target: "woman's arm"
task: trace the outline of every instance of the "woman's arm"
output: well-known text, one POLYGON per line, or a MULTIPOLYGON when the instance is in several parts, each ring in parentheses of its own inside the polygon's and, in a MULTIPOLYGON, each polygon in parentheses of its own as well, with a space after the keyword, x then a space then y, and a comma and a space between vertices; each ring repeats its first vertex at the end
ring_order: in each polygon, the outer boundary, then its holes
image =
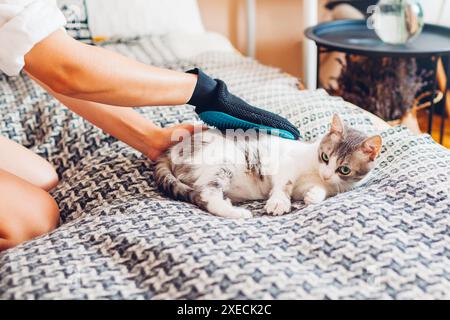
MULTIPOLYGON (((71 38, 64 31, 60 30, 55 32, 34 46, 25 56, 25 70, 36 79, 54 92, 59 94, 64 103, 84 117, 88 116, 95 117, 95 112, 82 109, 93 105, 72 101, 67 102, 67 98, 78 100, 85 100, 104 104, 101 109, 107 105, 131 107, 136 106, 177 105, 188 103, 196 107, 195 111, 199 113, 210 111, 225 113, 248 122, 253 123, 255 127, 262 125, 289 132, 293 139, 297 139, 299 135, 298 129, 287 120, 275 114, 253 107, 238 97, 229 92, 224 82, 210 77, 197 68, 184 73, 154 67, 138 62, 102 48, 86 45, 71 38)), ((106 127, 103 122, 110 120, 97 119, 99 126, 106 130, 111 130, 112 126, 106 127)), ((102 115, 108 115, 111 111, 103 110, 102 115)), ((126 118, 130 115, 122 116, 126 118)))
POLYGON ((25 57, 25 70, 35 78, 57 93, 74 98, 98 102, 110 105, 130 107, 160 105, 176 105, 185 104, 191 97, 197 82, 197 75, 173 71, 150 66, 130 59, 108 50, 98 47, 87 45, 73 39, 60 29, 55 32, 35 46, 25 57))
POLYGON ((160 128, 142 116, 137 112, 130 108, 124 108, 111 106, 89 101, 85 101, 65 96, 56 92, 36 78, 34 78, 42 87, 70 109, 101 129, 134 148, 153 160, 157 159, 159 155, 174 143, 179 141, 183 137, 205 128, 201 126, 195 126, 191 124, 182 124, 167 128, 160 128))

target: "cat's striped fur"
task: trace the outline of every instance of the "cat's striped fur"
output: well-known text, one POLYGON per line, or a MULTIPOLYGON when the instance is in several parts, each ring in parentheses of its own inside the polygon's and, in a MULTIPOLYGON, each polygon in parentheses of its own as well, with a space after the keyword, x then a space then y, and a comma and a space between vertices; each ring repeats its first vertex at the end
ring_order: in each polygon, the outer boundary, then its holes
POLYGON ((330 132, 314 143, 310 143, 288 140, 262 133, 244 132, 222 133, 216 130, 210 130, 196 134, 175 145, 157 160, 155 171, 155 181, 159 188, 166 194, 176 199, 192 203, 218 216, 234 218, 246 218, 252 216, 248 210, 232 205, 245 200, 267 200, 266 209, 269 214, 280 215, 290 211, 291 199, 304 201, 309 204, 321 202, 327 197, 347 190, 363 179, 372 168, 381 146, 381 140, 379 136, 368 137, 361 132, 345 126, 336 114, 333 118, 330 132), (341 173, 342 166, 348 167, 351 172, 345 175, 341 173))

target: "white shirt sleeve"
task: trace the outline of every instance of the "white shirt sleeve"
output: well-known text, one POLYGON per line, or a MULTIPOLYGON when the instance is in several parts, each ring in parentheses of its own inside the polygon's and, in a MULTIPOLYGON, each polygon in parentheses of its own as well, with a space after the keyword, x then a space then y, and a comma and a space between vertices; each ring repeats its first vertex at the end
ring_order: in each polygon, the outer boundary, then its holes
POLYGON ((48 36, 52 33, 65 25, 66 21, 64 16, 53 1, 45 0, 0 0, 0 70, 11 76, 18 75, 24 66, 24 56, 39 42, 48 36))

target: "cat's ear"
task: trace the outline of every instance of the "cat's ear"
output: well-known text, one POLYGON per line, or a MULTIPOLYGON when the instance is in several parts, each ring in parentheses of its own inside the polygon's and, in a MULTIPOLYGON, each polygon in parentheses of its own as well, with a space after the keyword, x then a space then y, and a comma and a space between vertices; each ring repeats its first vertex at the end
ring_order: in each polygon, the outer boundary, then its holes
POLYGON ((362 149, 364 153, 369 155, 370 160, 374 160, 378 155, 381 149, 382 144, 382 140, 381 136, 377 135, 367 138, 362 144, 362 149))
POLYGON ((343 136, 344 134, 345 127, 343 122, 339 116, 339 115, 335 113, 333 116, 331 126, 330 133, 333 133, 343 136))

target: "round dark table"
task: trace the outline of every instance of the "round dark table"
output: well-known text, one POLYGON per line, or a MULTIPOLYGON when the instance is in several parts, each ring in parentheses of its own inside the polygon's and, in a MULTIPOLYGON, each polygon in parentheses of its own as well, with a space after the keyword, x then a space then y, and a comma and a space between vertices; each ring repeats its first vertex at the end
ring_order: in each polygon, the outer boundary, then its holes
MULTIPOLYGON (((369 29, 366 20, 339 20, 320 24, 309 28, 305 30, 306 37, 314 41, 317 46, 317 87, 319 87, 320 55, 325 52, 335 51, 352 54, 367 56, 403 57, 416 58, 424 58, 428 57, 432 60, 434 75, 433 92, 436 92, 437 82, 437 66, 438 58, 443 56, 447 57, 447 63, 445 68, 447 72, 447 78, 446 89, 443 98, 444 109, 443 116, 440 128, 440 142, 442 145, 445 124, 446 112, 445 106, 447 97, 447 92, 450 87, 450 82, 448 78, 450 75, 450 28, 429 24, 425 24, 422 32, 415 40, 403 45, 393 45, 387 44, 381 41, 373 29, 369 29)), ((431 94, 431 103, 428 122, 429 134, 431 132, 434 110, 434 98, 431 94)))

